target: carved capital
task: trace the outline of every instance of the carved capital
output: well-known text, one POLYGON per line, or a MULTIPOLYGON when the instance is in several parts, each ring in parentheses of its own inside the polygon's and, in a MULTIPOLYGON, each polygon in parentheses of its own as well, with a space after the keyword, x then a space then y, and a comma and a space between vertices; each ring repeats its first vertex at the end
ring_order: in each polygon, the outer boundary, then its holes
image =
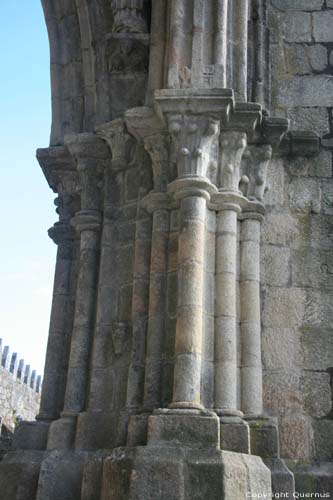
POLYGON ((147 33, 147 24, 144 18, 144 0, 111 0, 111 7, 113 15, 113 32, 117 33, 121 32, 128 33, 147 33))
POLYGON ((269 145, 252 145, 247 148, 245 156, 245 161, 246 169, 242 178, 241 187, 244 195, 251 201, 258 201, 262 203, 267 186, 267 169, 272 156, 272 147, 269 145))
POLYGON ((131 136, 127 132, 124 120, 120 118, 107 123, 97 126, 96 131, 97 135, 106 141, 112 153, 111 168, 115 170, 121 170, 126 168, 129 162, 129 156, 131 144, 131 136))
POLYGON ((245 132, 231 131, 221 133, 220 142, 220 160, 218 180, 218 185, 219 191, 225 191, 239 193, 240 173, 240 166, 243 154, 245 150, 247 142, 247 138, 245 132))
POLYGON ((96 211, 100 211, 101 195, 101 190, 103 183, 103 174, 104 170, 109 163, 109 158, 110 154, 105 142, 94 134, 85 134, 69 135, 65 136, 65 143, 76 162, 79 182, 79 189, 81 197, 81 210, 96 211))
POLYGON ((176 151, 178 178, 191 177, 197 177, 206 178, 210 162, 212 158, 212 151, 213 145, 219 134, 219 121, 206 115, 184 114, 170 114, 168 117, 168 129, 174 141, 176 151))
POLYGON ((165 126, 161 118, 152 108, 146 107, 139 107, 126 111, 125 118, 128 130, 136 138, 138 142, 143 144, 151 159, 154 179, 154 191, 166 191, 167 184, 172 176, 170 169, 169 160, 170 138, 165 126))

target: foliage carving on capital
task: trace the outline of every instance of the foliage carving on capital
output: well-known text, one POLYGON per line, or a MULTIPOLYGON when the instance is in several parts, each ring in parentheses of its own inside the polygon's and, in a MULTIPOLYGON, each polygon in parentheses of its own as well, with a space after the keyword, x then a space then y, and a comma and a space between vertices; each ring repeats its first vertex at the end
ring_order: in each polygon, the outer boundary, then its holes
POLYGON ((111 167, 115 170, 121 170, 125 169, 130 161, 130 155, 133 144, 133 139, 127 131, 124 119, 120 118, 107 123, 97 126, 96 131, 97 135, 106 141, 111 151, 111 167))
POLYGON ((247 141, 246 133, 237 131, 230 131, 221 133, 220 142, 220 161, 218 179, 218 187, 220 191, 228 191, 238 193, 240 180, 241 177, 240 168, 242 157, 246 147, 247 141))
POLYGON ((114 33, 147 33, 147 24, 144 15, 144 0, 111 0, 111 8, 113 15, 113 25, 112 29, 114 33))
POLYGON ((168 129, 174 141, 176 149, 178 178, 197 177, 206 178, 210 165, 210 163, 213 159, 214 144, 218 138, 220 127, 219 120, 204 115, 194 114, 181 114, 177 115, 170 115, 168 118, 168 129))
POLYGON ((249 145, 244 156, 244 166, 242 180, 242 190, 244 195, 251 201, 256 201, 263 202, 265 193, 268 189, 267 180, 267 172, 269 163, 272 157, 272 146, 263 144, 265 145, 249 145))
POLYGON ((172 179, 172 172, 169 171, 169 150, 170 144, 169 137, 166 133, 161 133, 145 137, 144 140, 144 147, 151 159, 154 179, 154 191, 166 191, 168 182, 172 179))

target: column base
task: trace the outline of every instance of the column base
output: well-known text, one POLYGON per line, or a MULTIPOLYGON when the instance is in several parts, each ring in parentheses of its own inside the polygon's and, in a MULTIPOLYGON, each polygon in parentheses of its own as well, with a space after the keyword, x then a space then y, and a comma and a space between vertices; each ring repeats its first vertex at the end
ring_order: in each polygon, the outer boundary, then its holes
POLYGON ((263 416, 248 416, 247 419, 250 429, 250 435, 251 453, 262 457, 264 462, 271 471, 272 479, 272 490, 275 495, 285 493, 286 498, 293 498, 295 490, 295 485, 294 476, 280 457, 279 436, 278 426, 276 418, 263 416))
POLYGON ((102 493, 103 500, 198 500, 206 499, 213 500, 238 500, 250 497, 255 498, 271 498, 271 481, 270 472, 259 457, 223 451, 208 447, 199 449, 198 447, 192 448, 188 446, 151 446, 144 447, 115 449, 104 463, 102 493))
POLYGON ((90 450, 111 449, 121 444, 117 441, 117 429, 118 413, 112 412, 91 411, 78 414, 75 441, 75 449, 90 450))
POLYGON ((40 421, 36 421, 26 422, 28 421, 21 422, 15 431, 13 438, 12 449, 15 450, 40 450, 38 451, 46 450, 48 434, 51 422, 44 421, 38 420, 40 421))
POLYGON ((250 454, 250 431, 248 423, 243 420, 242 418, 234 416, 221 416, 220 418, 221 450, 232 451, 245 454, 250 454))
POLYGON ((77 415, 62 415, 61 418, 51 423, 48 436, 47 446, 47 450, 70 450, 74 448, 76 428, 77 419, 77 415))

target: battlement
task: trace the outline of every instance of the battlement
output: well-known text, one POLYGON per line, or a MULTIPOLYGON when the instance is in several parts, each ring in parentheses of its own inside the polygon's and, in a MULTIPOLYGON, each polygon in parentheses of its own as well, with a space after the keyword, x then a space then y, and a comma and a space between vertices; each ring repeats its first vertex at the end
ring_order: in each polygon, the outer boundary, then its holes
POLYGON ((41 388, 42 384, 42 376, 37 374, 36 370, 31 369, 31 365, 26 363, 24 359, 20 359, 16 352, 11 353, 9 345, 3 345, 2 339, 0 339, 0 420, 1 426, 12 432, 17 424, 22 420, 34 420, 39 410, 41 388))
POLYGON ((31 370, 31 366, 25 363, 24 359, 19 359, 18 354, 15 352, 11 354, 9 345, 4 346, 1 337, 0 339, 0 351, 1 367, 9 372, 13 377, 25 384, 31 389, 37 393, 41 393, 41 387, 42 379, 41 375, 37 375, 37 370, 31 370))

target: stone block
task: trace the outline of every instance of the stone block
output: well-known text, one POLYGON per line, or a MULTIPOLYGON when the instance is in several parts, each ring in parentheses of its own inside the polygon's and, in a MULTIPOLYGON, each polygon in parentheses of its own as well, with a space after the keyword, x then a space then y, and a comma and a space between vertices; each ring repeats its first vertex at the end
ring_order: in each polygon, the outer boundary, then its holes
POLYGON ((310 498, 315 498, 318 493, 327 498, 329 498, 329 496, 333 490, 333 462, 320 462, 320 463, 311 461, 303 462, 292 462, 288 461, 288 465, 294 474, 296 491, 298 492, 306 498, 305 494, 310 498))
POLYGON ((332 393, 330 383, 330 375, 326 372, 316 372, 304 371, 300 378, 300 391, 302 392, 304 413, 313 417, 324 417, 330 412, 332 405, 332 393))
POLYGON ((332 177, 332 153, 329 151, 323 150, 314 158, 301 158, 303 157, 289 158, 286 162, 286 166, 290 174, 294 176, 326 177, 332 177))
POLYGON ((333 321, 333 306, 331 294, 330 292, 323 290, 313 290, 309 289, 307 293, 305 313, 304 316, 304 326, 307 327, 331 328, 333 321))
POLYGON ((330 250, 333 246, 333 217, 330 215, 322 215, 312 215, 310 222, 310 226, 309 237, 311 247, 316 248, 323 250, 330 250))
POLYGON ((263 290, 264 294, 264 298, 262 316, 262 322, 265 327, 270 327, 275 326, 281 328, 288 328, 300 326, 302 325, 305 312, 306 292, 298 288, 283 288, 265 287, 263 290))
POLYGON ((313 213, 318 214, 321 209, 321 188, 318 180, 301 177, 294 177, 289 184, 288 188, 288 192, 290 204, 290 207, 297 212, 309 213, 313 213))
POLYGON ((281 29, 282 35, 287 42, 311 42, 311 14, 303 12, 291 11, 284 17, 281 29))
POLYGON ((323 183, 322 190, 322 213, 324 214, 333 215, 333 183, 330 181, 323 183))
MULTIPOLYGON (((327 134, 329 131, 329 119, 328 115, 327 108, 323 107, 313 108, 304 108, 290 107, 287 112, 287 116, 290 120, 290 128, 294 130, 310 130, 314 131, 321 136, 327 134)), ((316 162, 315 158, 313 161, 316 162)))
POLYGON ((250 431, 251 454, 259 456, 263 458, 278 458, 279 454, 279 441, 278 428, 276 419, 262 418, 255 419, 248 419, 250 431))
POLYGON ((22 450, 8 453, 0 464, 0 485, 1 497, 5 500, 36 500, 36 496, 40 467, 43 457, 43 452, 39 451, 23 451, 22 450))
POLYGON ((273 7, 280 10, 293 11, 298 11, 296 10, 305 11, 312 11, 321 10, 324 4, 324 0, 272 0, 271 2, 273 7))
POLYGON ((276 102, 277 105, 283 107, 318 107, 333 106, 333 77, 328 75, 317 75, 315 76, 300 76, 289 79, 280 79, 278 83, 274 87, 276 102))
POLYGON ((260 277, 261 281, 264 285, 281 286, 285 286, 289 283, 290 277, 290 249, 278 246, 268 245, 263 245, 261 248, 261 275, 260 277))
POLYGON ((314 459, 322 461, 333 461, 333 420, 323 419, 315 419, 312 424, 314 437, 314 459))
POLYGON ((281 457, 283 458, 303 460, 308 460, 312 457, 313 449, 313 434, 310 419, 300 413, 294 413, 283 416, 279 420, 280 441, 281 451, 281 457))
POLYGON ((275 496, 281 498, 283 493, 285 495, 284 498, 293 498, 295 491, 295 486, 294 475, 286 465, 284 461, 279 458, 266 458, 262 460, 269 469, 270 469, 272 478, 272 491, 275 496))
POLYGON ((328 64, 328 55, 327 48, 319 44, 309 46, 304 44, 294 44, 292 45, 286 45, 284 49, 285 65, 286 73, 293 75, 304 75, 311 74, 315 71, 321 72, 324 71, 328 64))
POLYGON ((262 349, 263 367, 267 370, 279 370, 284 369, 291 370, 297 366, 301 366, 302 362, 300 339, 300 333, 298 328, 281 328, 277 327, 271 328, 266 327, 262 331, 262 349))
POLYGON ((270 414, 277 415, 282 415, 290 411, 299 412, 303 410, 303 394, 301 393, 299 381, 299 374, 295 371, 280 370, 278 371, 264 371, 263 376, 263 387, 264 407, 270 414))
POLYGON ((282 160, 273 158, 268 167, 267 174, 267 179, 268 191, 266 192, 264 200, 266 205, 271 206, 282 206, 284 203, 284 166, 282 160))
POLYGON ((288 245, 293 243, 297 239, 300 234, 301 228, 297 218, 287 213, 276 213, 272 212, 267 214, 264 220, 262 228, 262 241, 264 244, 281 245, 288 245))
POLYGON ((231 451, 240 453, 250 454, 250 430, 248 424, 240 419, 236 419, 232 417, 225 417, 220 419, 221 421, 220 432, 221 438, 220 445, 222 450, 231 451), (232 420, 236 420, 233 423, 232 420))
POLYGON ((292 254, 291 263, 292 285, 298 287, 305 287, 323 289, 333 289, 333 255, 332 251, 321 251, 307 248, 300 251, 293 251, 292 254))
POLYGON ((206 416, 186 414, 186 412, 175 413, 166 411, 164 414, 150 416, 148 422, 148 446, 189 446, 193 448, 217 448, 219 445, 219 439, 220 435, 219 428, 219 420, 216 415, 206 416))
POLYGON ((12 446, 13 450, 39 450, 41 451, 46 449, 47 441, 47 437, 50 424, 45 422, 39 421, 41 422, 21 422, 15 431, 12 446))
POLYGON ((301 329, 301 347, 303 363, 304 368, 308 370, 325 370, 333 366, 333 330, 325 328, 307 328, 305 327, 301 329))
POLYGON ((333 38, 332 28, 333 22, 333 11, 323 11, 321 12, 316 12, 312 14, 313 34, 314 40, 317 42, 332 42, 333 38))

